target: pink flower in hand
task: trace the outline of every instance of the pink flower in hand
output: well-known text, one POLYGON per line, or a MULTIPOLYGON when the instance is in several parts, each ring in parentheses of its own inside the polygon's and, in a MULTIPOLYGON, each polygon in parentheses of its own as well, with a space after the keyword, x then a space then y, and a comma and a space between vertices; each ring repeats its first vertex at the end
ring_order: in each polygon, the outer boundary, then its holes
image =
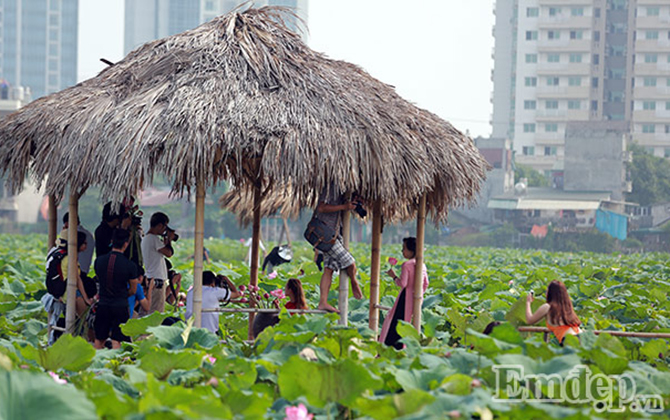
POLYGON ((275 271, 271 272, 273 273, 268 274, 268 279, 273 280, 271 279, 275 279, 278 275, 279 274, 275 271))
POLYGON ((286 407, 286 420, 313 420, 313 414, 310 414, 305 406, 302 403, 297 406, 292 406, 286 407))
POLYGON ((271 292, 270 291, 271 295, 279 299, 284 299, 285 297, 285 295, 283 289, 276 289, 271 292))
POLYGON ((67 381, 65 379, 61 379, 56 373, 49 371, 48 374, 53 378, 55 382, 62 385, 67 383, 67 381))
POLYGON ((398 264, 398 260, 397 259, 393 257, 389 257, 388 261, 390 265, 395 266, 398 264))

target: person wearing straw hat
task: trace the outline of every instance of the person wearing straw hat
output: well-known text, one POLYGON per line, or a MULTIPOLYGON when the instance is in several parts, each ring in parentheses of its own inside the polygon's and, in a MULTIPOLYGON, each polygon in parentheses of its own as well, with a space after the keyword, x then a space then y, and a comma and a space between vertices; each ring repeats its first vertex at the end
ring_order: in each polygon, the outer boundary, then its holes
POLYGON ((355 210, 358 204, 354 202, 346 202, 344 195, 337 192, 333 185, 328 188, 324 188, 320 196, 318 204, 313 217, 318 219, 332 228, 338 235, 337 239, 331 249, 327 251, 322 251, 324 259, 324 268, 320 283, 320 297, 318 309, 339 313, 339 310, 327 302, 334 271, 346 270, 350 280, 353 294, 356 299, 363 299, 362 291, 356 277, 356 267, 354 258, 349 251, 344 248, 341 235, 341 228, 342 212, 355 210))

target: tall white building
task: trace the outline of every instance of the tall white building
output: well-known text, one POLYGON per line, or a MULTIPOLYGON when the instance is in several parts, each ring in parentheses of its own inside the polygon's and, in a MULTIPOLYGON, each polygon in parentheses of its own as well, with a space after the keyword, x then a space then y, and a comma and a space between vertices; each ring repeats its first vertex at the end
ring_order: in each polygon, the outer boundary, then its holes
POLYGON ((627 121, 632 129, 632 139, 659 156, 670 156, 670 0, 497 0, 496 7, 494 70, 492 76, 494 83, 492 124, 494 137, 508 137, 512 139, 517 163, 525 164, 548 174, 562 174, 566 124, 575 121, 627 121))
MULTIPOLYGON (((245 3, 245 0, 125 0, 124 55, 145 43, 157 39, 172 35, 191 29, 220 15, 227 13, 245 3)), ((306 22, 308 14, 308 7, 307 0, 254 0, 253 7, 260 7, 268 5, 277 6, 284 6, 294 10, 297 15, 306 22)), ((293 29, 297 29, 297 22, 291 21, 286 23, 293 29)))

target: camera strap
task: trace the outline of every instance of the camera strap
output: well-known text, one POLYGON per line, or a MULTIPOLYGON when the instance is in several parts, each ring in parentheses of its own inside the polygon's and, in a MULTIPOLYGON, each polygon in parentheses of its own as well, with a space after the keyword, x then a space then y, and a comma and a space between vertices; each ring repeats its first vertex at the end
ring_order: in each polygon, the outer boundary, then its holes
POLYGON ((107 292, 111 295, 113 295, 112 287, 113 283, 113 275, 116 258, 116 256, 114 253, 110 253, 106 275, 106 288, 107 292))

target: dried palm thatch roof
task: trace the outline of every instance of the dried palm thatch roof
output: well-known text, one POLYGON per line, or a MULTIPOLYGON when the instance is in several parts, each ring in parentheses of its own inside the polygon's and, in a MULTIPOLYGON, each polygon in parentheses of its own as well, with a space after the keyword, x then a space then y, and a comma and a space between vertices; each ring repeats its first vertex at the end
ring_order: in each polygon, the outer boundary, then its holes
POLYGON ((428 193, 428 208, 436 219, 445 218, 449 206, 474 199, 488 166, 469 138, 440 118, 405 101, 391 87, 376 80, 354 64, 332 60, 310 49, 283 24, 286 9, 268 7, 231 12, 187 32, 145 44, 94 78, 35 101, 0 122, 0 166, 10 188, 19 190, 28 172, 39 183, 45 182, 47 193, 62 197, 68 187, 81 192, 91 185, 100 185, 104 197, 118 200, 150 183, 156 173, 166 174, 179 194, 201 182, 211 186, 227 178, 242 193, 261 183, 269 194, 291 192, 281 203, 297 207, 314 204, 316 195, 324 186, 343 191, 356 191, 370 200, 383 200, 387 218, 406 218, 420 194, 428 193))

